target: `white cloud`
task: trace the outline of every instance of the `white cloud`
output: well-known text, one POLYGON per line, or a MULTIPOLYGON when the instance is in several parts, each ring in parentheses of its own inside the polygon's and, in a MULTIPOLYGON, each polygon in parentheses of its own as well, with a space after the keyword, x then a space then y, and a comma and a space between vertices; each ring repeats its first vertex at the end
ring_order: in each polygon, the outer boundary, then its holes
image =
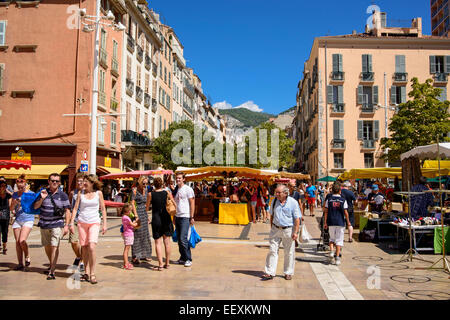
POLYGON ((234 107, 229 103, 225 101, 221 102, 219 102, 214 104, 213 107, 215 108, 224 109, 228 109, 245 108, 252 111, 257 112, 262 112, 263 110, 256 104, 252 101, 248 101, 238 106, 234 107))

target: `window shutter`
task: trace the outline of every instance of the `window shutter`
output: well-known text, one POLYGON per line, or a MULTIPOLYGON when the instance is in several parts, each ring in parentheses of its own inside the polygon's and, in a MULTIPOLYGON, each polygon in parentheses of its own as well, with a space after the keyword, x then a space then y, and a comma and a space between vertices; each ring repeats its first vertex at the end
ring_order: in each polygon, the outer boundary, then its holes
POLYGON ((379 138, 379 120, 375 120, 374 123, 374 131, 373 129, 374 136, 374 140, 378 140, 379 138))
POLYGON ((400 69, 401 71, 399 72, 406 73, 406 58, 403 54, 400 59, 400 69))
POLYGON ((362 57, 362 72, 364 73, 368 72, 368 61, 367 57, 368 55, 363 54, 362 57))
POLYGON ((338 86, 338 103, 341 104, 343 103, 343 86, 338 86))
POLYGON ((405 103, 406 101, 406 86, 402 86, 401 89, 401 96, 400 103, 405 103))
POLYGON ((403 55, 396 55, 395 57, 396 69, 396 73, 405 73, 405 56, 403 55))
POLYGON ((363 103, 363 86, 359 85, 361 86, 358 86, 358 104, 362 105, 363 103))
POLYGON ((333 137, 334 139, 338 139, 340 138, 339 135, 340 129, 339 127, 340 123, 339 121, 341 120, 333 120, 333 137))
POLYGON ((379 101, 378 96, 378 86, 373 86, 372 101, 374 105, 377 105, 379 101))
POLYGON ((338 72, 339 70, 339 54, 334 54, 332 55, 333 63, 333 72, 338 72))
POLYGON ((339 139, 344 139, 344 120, 338 120, 339 122, 339 139))
POLYGON ((0 21, 0 45, 4 45, 5 43, 5 31, 6 25, 5 21, 0 21))
POLYGON ((0 91, 4 90, 3 89, 3 82, 4 66, 2 65, 0 65, 0 91))
POLYGON ((327 93, 328 101, 326 101, 330 104, 334 103, 333 102, 333 86, 327 86, 327 93))
POLYGON ((450 74, 450 56, 444 56, 445 61, 444 62, 444 71, 446 74, 450 74))
POLYGON ((343 70, 343 58, 342 54, 340 54, 338 55, 339 59, 339 66, 338 64, 339 68, 338 71, 342 72, 343 70))
POLYGON ((391 104, 395 104, 393 105, 397 104, 396 90, 396 86, 391 86, 391 104))
POLYGON ((358 129, 357 135, 357 139, 359 140, 363 140, 363 122, 362 120, 358 120, 357 125, 357 131, 358 129))
POLYGON ((430 74, 435 74, 436 72, 436 56, 431 56, 429 57, 430 63, 430 74))
POLYGON ((372 72, 372 55, 367 55, 368 57, 368 72, 372 72))

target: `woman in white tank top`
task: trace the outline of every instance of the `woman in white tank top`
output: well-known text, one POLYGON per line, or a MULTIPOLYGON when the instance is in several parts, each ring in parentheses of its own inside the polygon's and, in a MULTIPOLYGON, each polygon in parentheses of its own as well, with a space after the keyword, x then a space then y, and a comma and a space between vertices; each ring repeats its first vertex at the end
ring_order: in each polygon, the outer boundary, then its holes
POLYGON ((95 274, 96 254, 96 246, 98 239, 100 228, 100 216, 99 212, 101 209, 103 221, 102 235, 106 232, 107 228, 106 221, 106 210, 102 193, 100 190, 102 184, 95 175, 89 175, 84 177, 84 194, 79 193, 74 207, 72 213, 70 227, 73 233, 73 223, 79 207, 80 209, 78 219, 79 240, 82 250, 83 261, 85 262, 85 273, 82 277, 81 281, 90 282, 95 285, 97 281, 95 274))

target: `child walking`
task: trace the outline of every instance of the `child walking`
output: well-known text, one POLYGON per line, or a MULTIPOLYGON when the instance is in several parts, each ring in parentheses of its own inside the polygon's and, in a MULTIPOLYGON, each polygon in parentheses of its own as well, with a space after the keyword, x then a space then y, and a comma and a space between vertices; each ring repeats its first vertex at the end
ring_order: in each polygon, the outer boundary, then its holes
POLYGON ((123 268, 127 270, 133 270, 133 265, 129 262, 128 258, 130 249, 134 242, 134 230, 138 225, 137 223, 132 221, 130 217, 131 211, 131 205, 127 203, 122 207, 122 227, 123 231, 122 236, 124 240, 124 249, 123 253, 124 263, 123 268))
POLYGON ((341 260, 340 254, 344 241, 345 223, 350 227, 350 223, 347 209, 348 205, 345 199, 340 194, 341 190, 340 185, 335 183, 332 187, 332 196, 327 199, 325 203, 324 214, 324 228, 329 230, 330 253, 329 257, 332 264, 341 265, 341 260), (336 256, 334 253, 334 245, 336 245, 336 256))

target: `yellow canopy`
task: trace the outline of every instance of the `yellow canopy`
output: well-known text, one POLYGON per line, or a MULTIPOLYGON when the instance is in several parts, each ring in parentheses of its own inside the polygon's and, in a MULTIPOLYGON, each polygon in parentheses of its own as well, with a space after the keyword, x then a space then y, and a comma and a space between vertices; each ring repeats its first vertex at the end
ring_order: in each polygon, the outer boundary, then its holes
MULTIPOLYGON (((423 165, 423 168, 432 168, 437 169, 438 167, 438 161, 436 160, 426 160, 423 165)), ((440 163, 440 168, 443 169, 450 169, 450 160, 441 160, 440 163)))
POLYGON ((18 178, 21 174, 25 174, 27 179, 43 179, 47 180, 49 175, 52 173, 59 173, 59 174, 67 168, 68 164, 60 165, 36 165, 32 164, 31 169, 27 170, 23 169, 0 169, 0 176, 4 176, 7 179, 14 179, 18 178))
MULTIPOLYGON (((372 168, 352 169, 343 173, 338 178, 342 180, 357 179, 387 178, 393 178, 398 177, 400 180, 402 177, 402 168, 372 168)), ((431 178, 439 176, 439 171, 435 168, 422 168, 422 175, 426 177, 431 178)), ((441 169, 441 175, 448 175, 450 169, 441 169)))
POLYGON ((278 172, 277 176, 278 175, 281 178, 285 178, 303 180, 307 180, 311 179, 310 175, 308 174, 296 173, 282 172, 278 172))

